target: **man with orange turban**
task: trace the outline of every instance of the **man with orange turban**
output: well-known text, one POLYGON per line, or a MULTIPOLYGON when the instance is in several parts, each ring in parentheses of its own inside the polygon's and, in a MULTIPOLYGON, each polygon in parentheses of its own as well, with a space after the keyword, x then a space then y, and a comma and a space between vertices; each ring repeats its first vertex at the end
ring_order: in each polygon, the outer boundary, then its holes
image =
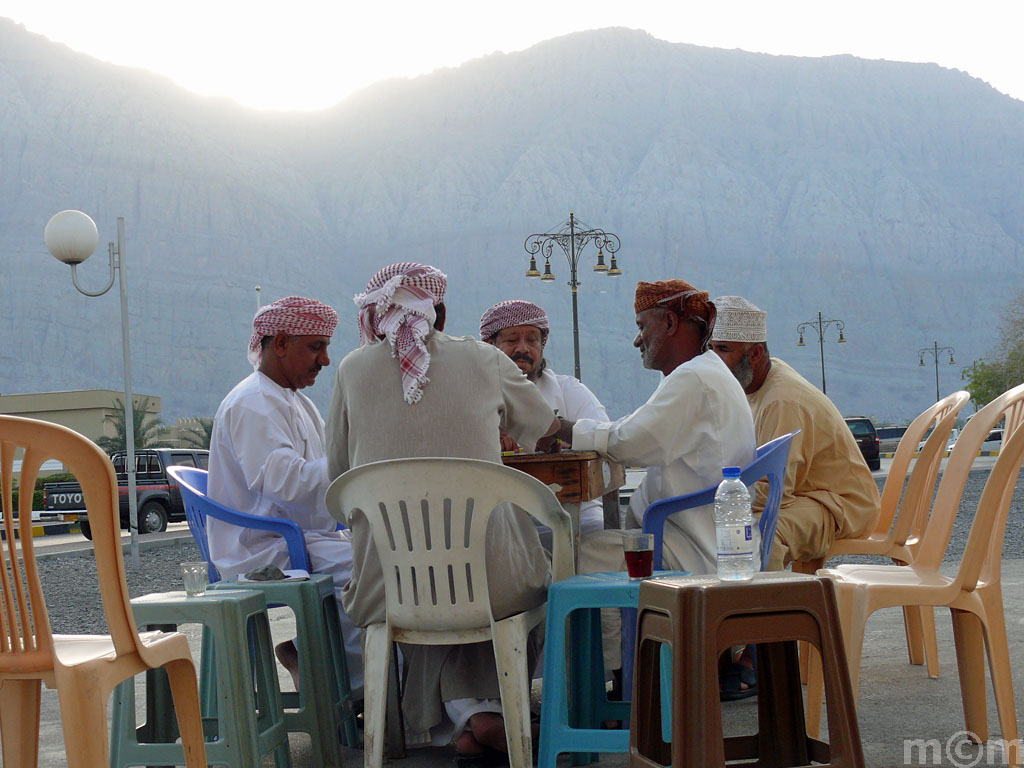
MULTIPOLYGON (((557 437, 572 443, 573 450, 594 450, 622 464, 647 465, 647 475, 631 497, 626 528, 640 528, 647 505, 659 500, 697 491, 721 481, 723 466, 744 466, 754 458, 756 448, 752 416, 743 391, 727 366, 708 346, 717 313, 708 295, 681 279, 638 283, 634 304, 638 333, 633 344, 640 351, 644 367, 660 371, 664 377, 648 401, 631 414, 610 423, 592 420, 562 421, 557 437)), ((671 515, 666 522, 663 540, 663 567, 700 573, 714 573, 717 566, 717 541, 713 513, 710 506, 671 515)), ((607 530, 592 533, 582 538, 580 572, 625 571, 621 531, 607 530)), ((612 633, 615 642, 606 642, 606 667, 612 669, 620 667, 616 627, 606 627, 606 641, 612 633)))

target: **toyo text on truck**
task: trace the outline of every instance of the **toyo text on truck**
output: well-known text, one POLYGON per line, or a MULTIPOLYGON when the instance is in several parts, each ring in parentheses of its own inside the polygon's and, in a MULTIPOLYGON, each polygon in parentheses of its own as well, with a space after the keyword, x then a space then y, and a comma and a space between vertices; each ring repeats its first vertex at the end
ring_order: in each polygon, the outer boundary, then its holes
MULTIPOLYGON (((165 470, 170 465, 208 468, 208 450, 158 448, 137 450, 135 454, 136 464, 136 486, 139 532, 145 534, 164 531, 169 521, 185 520, 185 511, 179 488, 165 470)), ((44 508, 47 512, 60 514, 70 520, 76 514, 83 534, 88 539, 92 538, 80 486, 76 481, 44 484, 44 508)), ((123 530, 129 527, 128 480, 125 471, 125 452, 121 451, 110 455, 118 481, 120 505, 120 523, 123 530)))

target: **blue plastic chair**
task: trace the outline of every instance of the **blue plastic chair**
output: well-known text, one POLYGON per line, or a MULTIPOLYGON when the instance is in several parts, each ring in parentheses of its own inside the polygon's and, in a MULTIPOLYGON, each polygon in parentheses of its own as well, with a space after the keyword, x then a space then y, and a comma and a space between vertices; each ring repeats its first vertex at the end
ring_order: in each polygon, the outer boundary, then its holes
POLYGON ((207 497, 207 470, 180 466, 168 467, 168 473, 179 485, 185 508, 188 525, 199 550, 209 565, 209 579, 212 584, 221 578, 210 557, 207 535, 207 518, 211 517, 233 525, 275 532, 282 536, 287 544, 291 569, 311 570, 301 528, 291 520, 254 515, 233 510, 207 497))
MULTIPOLYGON (((299 667, 299 692, 283 691, 285 726, 291 732, 300 731, 310 734, 313 741, 313 753, 330 765, 341 765, 336 726, 341 726, 346 746, 357 746, 359 739, 356 729, 351 690, 333 585, 328 576, 314 577, 307 581, 271 582, 247 582, 244 588, 264 591, 269 607, 287 606, 295 614, 297 638, 295 643, 300 650, 299 667)), ((254 515, 231 509, 207 497, 208 472, 202 469, 176 466, 168 468, 168 474, 179 484, 190 530, 201 553, 208 563, 211 582, 219 582, 221 578, 210 558, 206 519, 210 517, 238 526, 269 531, 282 535, 286 543, 291 568, 312 572, 301 528, 292 520, 254 515)))
MULTIPOLYGON (((757 448, 755 459, 741 470, 741 480, 749 487, 767 476, 769 483, 769 494, 759 521, 761 540, 760 550, 762 569, 768 561, 771 552, 784 485, 790 445, 793 438, 800 429, 774 439, 757 448)), ((665 522, 669 516, 678 512, 712 504, 718 487, 718 483, 700 491, 654 502, 645 511, 643 519, 643 532, 654 534, 654 569, 662 569, 663 537, 665 522)))

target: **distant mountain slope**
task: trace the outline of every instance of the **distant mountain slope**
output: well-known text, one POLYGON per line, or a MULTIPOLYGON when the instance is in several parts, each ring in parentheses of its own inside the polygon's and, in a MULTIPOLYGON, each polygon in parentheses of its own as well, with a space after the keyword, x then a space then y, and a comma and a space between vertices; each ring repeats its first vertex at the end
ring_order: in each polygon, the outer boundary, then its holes
MULTIPOLYGON (((1001 306, 1024 287, 1024 105, 963 73, 926 65, 832 57, 820 59, 772 56, 665 43, 643 32, 611 28, 554 39, 517 54, 497 54, 419 78, 383 82, 320 114, 263 113, 189 94, 163 78, 94 61, 0 19, 0 254, 5 337, 0 392, 121 386, 117 296, 89 300, 74 291, 66 269, 46 254, 41 231, 51 213, 74 206, 96 218, 103 242, 114 237, 115 217, 126 216, 135 389, 162 396, 165 417, 211 414, 227 389, 247 372, 244 351, 258 283, 264 300, 304 292, 334 303, 344 317, 331 349, 336 360, 357 343, 351 298, 379 266, 394 260, 430 261, 450 274, 450 330, 473 334, 481 311, 498 299, 523 296, 546 305, 555 324, 548 353, 556 369, 571 373, 571 328, 565 259, 551 262, 559 279, 551 286, 525 280, 524 238, 557 225, 572 209, 584 223, 618 233, 623 279, 592 274, 593 250, 581 258, 582 376, 617 416, 643 401, 657 382, 633 349, 632 291, 636 280, 681 276, 714 294, 742 293, 769 311, 769 346, 817 384, 820 376, 817 340, 796 348, 796 324, 823 314, 844 320, 848 344, 824 346, 829 393, 843 411, 889 419, 915 415, 934 399, 934 369, 917 366, 917 350, 939 340, 964 364, 990 351, 1001 306)), ((103 247, 80 271, 87 286, 102 285, 103 247)), ((942 392, 960 387, 959 367, 939 367, 942 392)), ((310 393, 325 407, 331 386, 327 375, 310 393)))

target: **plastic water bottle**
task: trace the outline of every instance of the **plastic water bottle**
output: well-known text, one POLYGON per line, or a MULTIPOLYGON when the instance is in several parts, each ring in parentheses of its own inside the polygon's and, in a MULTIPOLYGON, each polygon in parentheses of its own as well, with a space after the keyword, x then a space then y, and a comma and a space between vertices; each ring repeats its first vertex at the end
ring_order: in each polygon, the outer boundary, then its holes
POLYGON ((721 580, 748 580, 753 578, 753 522, 750 496, 747 488, 740 478, 740 467, 725 467, 723 471, 723 480, 716 491, 714 504, 717 539, 717 553, 718 575, 721 580))

